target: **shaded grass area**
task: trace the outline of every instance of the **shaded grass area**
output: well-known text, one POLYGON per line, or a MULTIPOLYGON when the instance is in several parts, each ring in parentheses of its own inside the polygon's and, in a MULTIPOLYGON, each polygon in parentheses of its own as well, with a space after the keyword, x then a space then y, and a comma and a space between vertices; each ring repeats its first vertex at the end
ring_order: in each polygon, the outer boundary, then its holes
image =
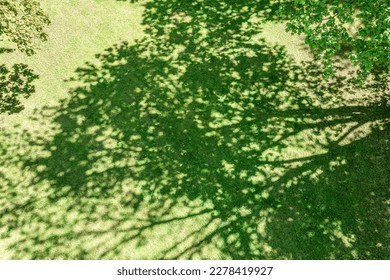
POLYGON ((171 259, 383 259, 389 258, 389 153, 389 106, 383 99, 387 92, 386 80, 380 79, 371 84, 372 100, 352 105, 344 100, 344 92, 352 94, 349 79, 341 74, 331 80, 323 81, 317 63, 297 64, 280 45, 267 43, 264 39, 253 39, 263 29, 257 14, 268 1, 206 1, 195 5, 181 2, 160 0, 147 3, 144 12, 145 38, 134 43, 124 42, 115 45, 96 56, 97 62, 89 63, 78 69, 70 84, 75 85, 68 98, 53 106, 47 106, 35 112, 35 118, 27 118, 31 128, 7 127, 2 131, 0 142, 0 233, 7 247, 8 258, 52 259, 121 259, 126 258, 171 259))

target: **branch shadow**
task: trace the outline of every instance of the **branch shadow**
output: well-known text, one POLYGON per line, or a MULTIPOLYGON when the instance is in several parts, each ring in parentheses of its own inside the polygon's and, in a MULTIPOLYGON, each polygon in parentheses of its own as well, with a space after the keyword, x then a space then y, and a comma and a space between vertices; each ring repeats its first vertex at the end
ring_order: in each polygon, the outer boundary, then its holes
POLYGON ((11 53, 16 50, 12 48, 10 48, 0 47, 0 54, 7 53, 11 53))
POLYGON ((44 259, 104 259, 129 258, 164 259, 383 259, 389 257, 388 243, 389 155, 388 131, 389 103, 350 106, 342 100, 342 92, 349 87, 348 78, 340 75, 323 82, 316 63, 296 64, 279 45, 268 45, 264 40, 252 41, 262 25, 246 25, 263 1, 212 1, 189 3, 166 1, 151 1, 146 4, 145 21, 148 36, 131 46, 126 42, 116 45, 97 56, 98 61, 78 69, 72 81, 79 84, 60 106, 43 109, 41 118, 30 120, 37 123, 52 117, 53 125, 39 125, 38 131, 4 132, 0 144, 1 158, 0 181, 2 186, 0 215, 1 237, 8 239, 13 258, 44 259), (22 167, 19 176, 10 176, 6 169, 14 170, 15 166, 22 167), (137 255, 128 248, 137 248, 145 253, 137 255), (157 239, 164 245, 155 245, 157 239))

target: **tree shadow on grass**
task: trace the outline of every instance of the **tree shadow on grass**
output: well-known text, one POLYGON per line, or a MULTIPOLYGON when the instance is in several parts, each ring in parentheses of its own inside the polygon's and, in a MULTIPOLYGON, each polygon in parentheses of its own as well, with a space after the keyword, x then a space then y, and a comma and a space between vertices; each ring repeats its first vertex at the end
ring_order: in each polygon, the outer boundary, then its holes
MULTIPOLYGON (((77 70, 76 82, 81 83, 59 107, 47 108, 42 111, 43 118, 30 121, 38 123, 51 115, 55 125, 39 125, 36 132, 3 133, 5 141, 0 141, 2 167, 0 171, 1 193, 0 232, 8 241, 14 258, 112 259, 117 258, 179 259, 206 258, 239 259, 338 259, 388 258, 388 173, 387 161, 389 157, 388 126, 389 111, 387 104, 364 106, 347 106, 342 101, 341 92, 348 87, 348 79, 339 75, 326 82, 322 80, 316 64, 298 65, 288 57, 282 47, 250 39, 255 33, 254 25, 246 26, 247 16, 223 26, 213 17, 213 11, 220 16, 228 15, 230 1, 222 1, 221 8, 206 13, 201 7, 193 8, 190 16, 185 8, 168 17, 161 26, 156 19, 148 24, 149 36, 133 45, 122 43, 97 56, 98 61, 77 70), (207 28, 195 32, 194 27, 203 23, 207 28), (228 32, 220 27, 235 30, 227 40, 228 32)), ((146 13, 146 19, 153 18, 154 5, 168 4, 164 1, 152 1, 146 13)))
POLYGON ((8 48, 0 47, 0 54, 7 53, 11 53, 15 50, 12 48, 8 48))

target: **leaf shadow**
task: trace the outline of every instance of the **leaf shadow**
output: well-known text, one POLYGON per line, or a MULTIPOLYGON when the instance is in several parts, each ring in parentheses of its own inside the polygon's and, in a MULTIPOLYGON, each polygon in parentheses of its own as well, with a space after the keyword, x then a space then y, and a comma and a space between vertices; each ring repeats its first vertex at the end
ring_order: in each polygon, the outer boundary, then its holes
POLYGON ((346 89, 351 90, 348 78, 340 74, 325 82, 319 73, 318 63, 296 64, 286 53, 282 46, 268 44, 265 40, 251 41, 251 36, 257 34, 261 25, 246 25, 259 1, 240 2, 228 1, 190 4, 185 2, 151 1, 146 6, 145 18, 148 36, 132 45, 124 41, 97 55, 98 63, 88 63, 77 71, 73 81, 79 84, 59 106, 43 108, 42 117, 32 121, 40 122, 49 116, 54 121, 51 126, 40 125, 41 131, 3 134, 6 141, 0 141, 3 167, 21 166, 25 176, 16 180, 0 170, 0 179, 4 184, 0 201, 4 203, 0 210, 0 223, 3 237, 17 235, 18 239, 10 241, 14 258, 45 259, 105 259, 130 258, 163 259, 382 259, 388 257, 388 168, 386 163, 389 157, 388 128, 389 112, 387 102, 351 105, 344 101, 342 95, 346 89), (146 253, 134 256, 134 247, 146 253), (232 7, 250 12, 236 14, 232 7), (17 138, 18 148, 11 142, 17 138), (157 238, 163 245, 154 245, 157 238))

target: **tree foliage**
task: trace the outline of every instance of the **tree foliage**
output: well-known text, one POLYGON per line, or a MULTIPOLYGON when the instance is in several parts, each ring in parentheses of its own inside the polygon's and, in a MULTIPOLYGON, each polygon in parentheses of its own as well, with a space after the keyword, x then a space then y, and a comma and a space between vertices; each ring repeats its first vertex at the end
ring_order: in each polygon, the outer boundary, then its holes
POLYGON ((0 65, 0 113, 16 113, 22 110, 23 107, 20 101, 21 97, 27 98, 35 91, 35 87, 31 84, 38 76, 34 74, 32 70, 28 68, 28 66, 24 64, 15 64, 10 70, 4 65, 0 65))
MULTIPOLYGON (((43 30, 50 22, 47 16, 41 8, 39 2, 32 0, 0 0, 0 40, 4 39, 15 44, 21 52, 30 55, 35 53, 37 39, 43 41, 47 40, 47 35, 43 30)), ((6 113, 10 114, 20 112, 23 108, 21 101, 22 98, 27 98, 36 90, 32 82, 39 77, 25 64, 15 64, 9 68, 4 64, 0 66, 0 113, 6 113)), ((7 51, 7 49, 2 49, 2 51, 7 51)))
POLYGON ((365 79, 370 73, 379 71, 386 72, 390 70, 390 2, 387 0, 316 0, 283 0, 281 12, 285 15, 289 14, 289 20, 287 24, 287 30, 295 34, 301 34, 305 35, 308 46, 316 53, 317 57, 321 59, 325 68, 325 75, 330 76, 333 72, 333 62, 335 55, 341 52, 345 53, 354 65, 359 67, 357 73, 360 80, 365 79))
POLYGON ((41 40, 45 41, 48 35, 44 32, 44 28, 50 23, 49 19, 40 6, 39 2, 32 0, 0 0, 0 40, 4 36, 7 40, 16 44, 19 50, 29 55, 35 54, 34 48, 37 40, 41 40))

